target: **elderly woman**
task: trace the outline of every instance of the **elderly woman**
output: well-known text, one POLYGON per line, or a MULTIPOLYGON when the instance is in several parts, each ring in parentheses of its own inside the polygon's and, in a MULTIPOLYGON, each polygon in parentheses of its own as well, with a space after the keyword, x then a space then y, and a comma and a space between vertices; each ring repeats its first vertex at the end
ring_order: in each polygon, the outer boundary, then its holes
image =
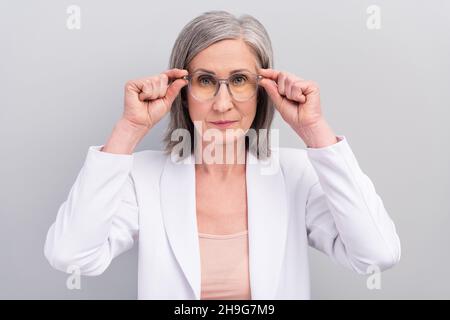
POLYGON ((310 291, 307 249, 309 245, 325 253, 335 261, 361 274, 368 274, 374 267, 384 271, 400 260, 400 244, 395 227, 371 181, 361 170, 345 136, 335 134, 322 115, 318 85, 293 74, 272 69, 272 50, 269 36, 261 23, 247 14, 238 18, 224 11, 211 11, 198 16, 186 25, 176 40, 170 59, 170 69, 158 75, 126 82, 123 117, 116 124, 106 145, 90 146, 84 164, 47 235, 44 254, 53 267, 64 272, 78 267, 82 275, 94 276, 103 273, 115 257, 129 249, 139 240, 138 299, 309 299, 310 291), (275 109, 306 145, 306 149, 270 147, 277 137, 270 129, 275 109), (133 152, 139 142, 170 110, 170 122, 165 139, 165 151, 148 150, 133 152))

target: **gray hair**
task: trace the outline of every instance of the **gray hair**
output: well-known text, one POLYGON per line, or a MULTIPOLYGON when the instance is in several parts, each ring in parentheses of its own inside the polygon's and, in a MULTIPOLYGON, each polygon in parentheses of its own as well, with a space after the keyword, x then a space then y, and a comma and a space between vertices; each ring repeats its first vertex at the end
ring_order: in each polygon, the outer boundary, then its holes
MULTIPOLYGON (((194 57, 202 50, 219 41, 227 39, 242 39, 254 53, 260 68, 273 68, 273 55, 271 42, 268 34, 263 25, 255 18, 246 14, 236 17, 228 12, 215 10, 206 12, 190 21, 182 30, 175 41, 170 58, 169 69, 175 68, 186 69, 194 57)), ((270 127, 274 114, 274 109, 267 94, 263 88, 259 87, 257 94, 257 105, 256 114, 251 126, 256 132, 257 139, 251 139, 251 147, 245 138, 245 147, 257 157, 263 159, 270 155, 270 127), (259 145, 257 149, 255 143, 259 145)), ((194 152, 194 125, 190 117, 187 106, 186 85, 173 102, 170 113, 170 121, 163 139, 166 153, 170 153, 174 147, 180 141, 172 141, 172 132, 177 129, 188 129, 191 139, 191 153, 194 152)), ((179 154, 182 159, 188 156, 179 154)))

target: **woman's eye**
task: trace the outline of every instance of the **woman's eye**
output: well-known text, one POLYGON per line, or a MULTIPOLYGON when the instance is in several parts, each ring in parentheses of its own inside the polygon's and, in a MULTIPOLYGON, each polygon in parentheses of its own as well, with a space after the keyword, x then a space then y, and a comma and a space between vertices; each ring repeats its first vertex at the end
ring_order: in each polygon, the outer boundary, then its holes
POLYGON ((212 81, 211 78, 212 77, 200 77, 199 80, 198 80, 201 85, 210 85, 212 81))
POLYGON ((246 76, 242 75, 237 75, 239 76, 235 76, 232 80, 233 84, 240 85, 244 84, 245 83, 247 79, 246 76))

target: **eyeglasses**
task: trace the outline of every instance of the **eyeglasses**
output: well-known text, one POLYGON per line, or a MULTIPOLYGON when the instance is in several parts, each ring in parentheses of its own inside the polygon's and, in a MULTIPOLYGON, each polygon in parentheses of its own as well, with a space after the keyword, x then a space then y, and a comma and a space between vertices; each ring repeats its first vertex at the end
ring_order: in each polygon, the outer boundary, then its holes
POLYGON ((188 81, 188 89, 193 97, 200 101, 207 101, 213 99, 219 91, 221 83, 226 83, 229 94, 237 101, 242 102, 251 99, 257 92, 259 81, 263 78, 262 76, 245 71, 233 74, 227 79, 220 79, 211 74, 201 71, 197 71, 190 75, 185 76, 182 78, 188 81))

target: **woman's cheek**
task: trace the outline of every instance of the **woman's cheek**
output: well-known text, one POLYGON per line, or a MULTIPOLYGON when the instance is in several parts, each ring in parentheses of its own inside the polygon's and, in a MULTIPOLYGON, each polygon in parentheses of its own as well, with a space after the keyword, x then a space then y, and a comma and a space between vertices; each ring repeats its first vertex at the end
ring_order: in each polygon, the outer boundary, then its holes
POLYGON ((204 121, 208 112, 208 108, 206 105, 200 104, 197 102, 192 103, 192 102, 189 101, 189 114, 192 121, 204 121))
POLYGON ((250 105, 245 106, 243 113, 243 121, 242 125, 246 127, 242 129, 249 129, 256 115, 256 101, 253 101, 255 102, 248 104, 250 105))

